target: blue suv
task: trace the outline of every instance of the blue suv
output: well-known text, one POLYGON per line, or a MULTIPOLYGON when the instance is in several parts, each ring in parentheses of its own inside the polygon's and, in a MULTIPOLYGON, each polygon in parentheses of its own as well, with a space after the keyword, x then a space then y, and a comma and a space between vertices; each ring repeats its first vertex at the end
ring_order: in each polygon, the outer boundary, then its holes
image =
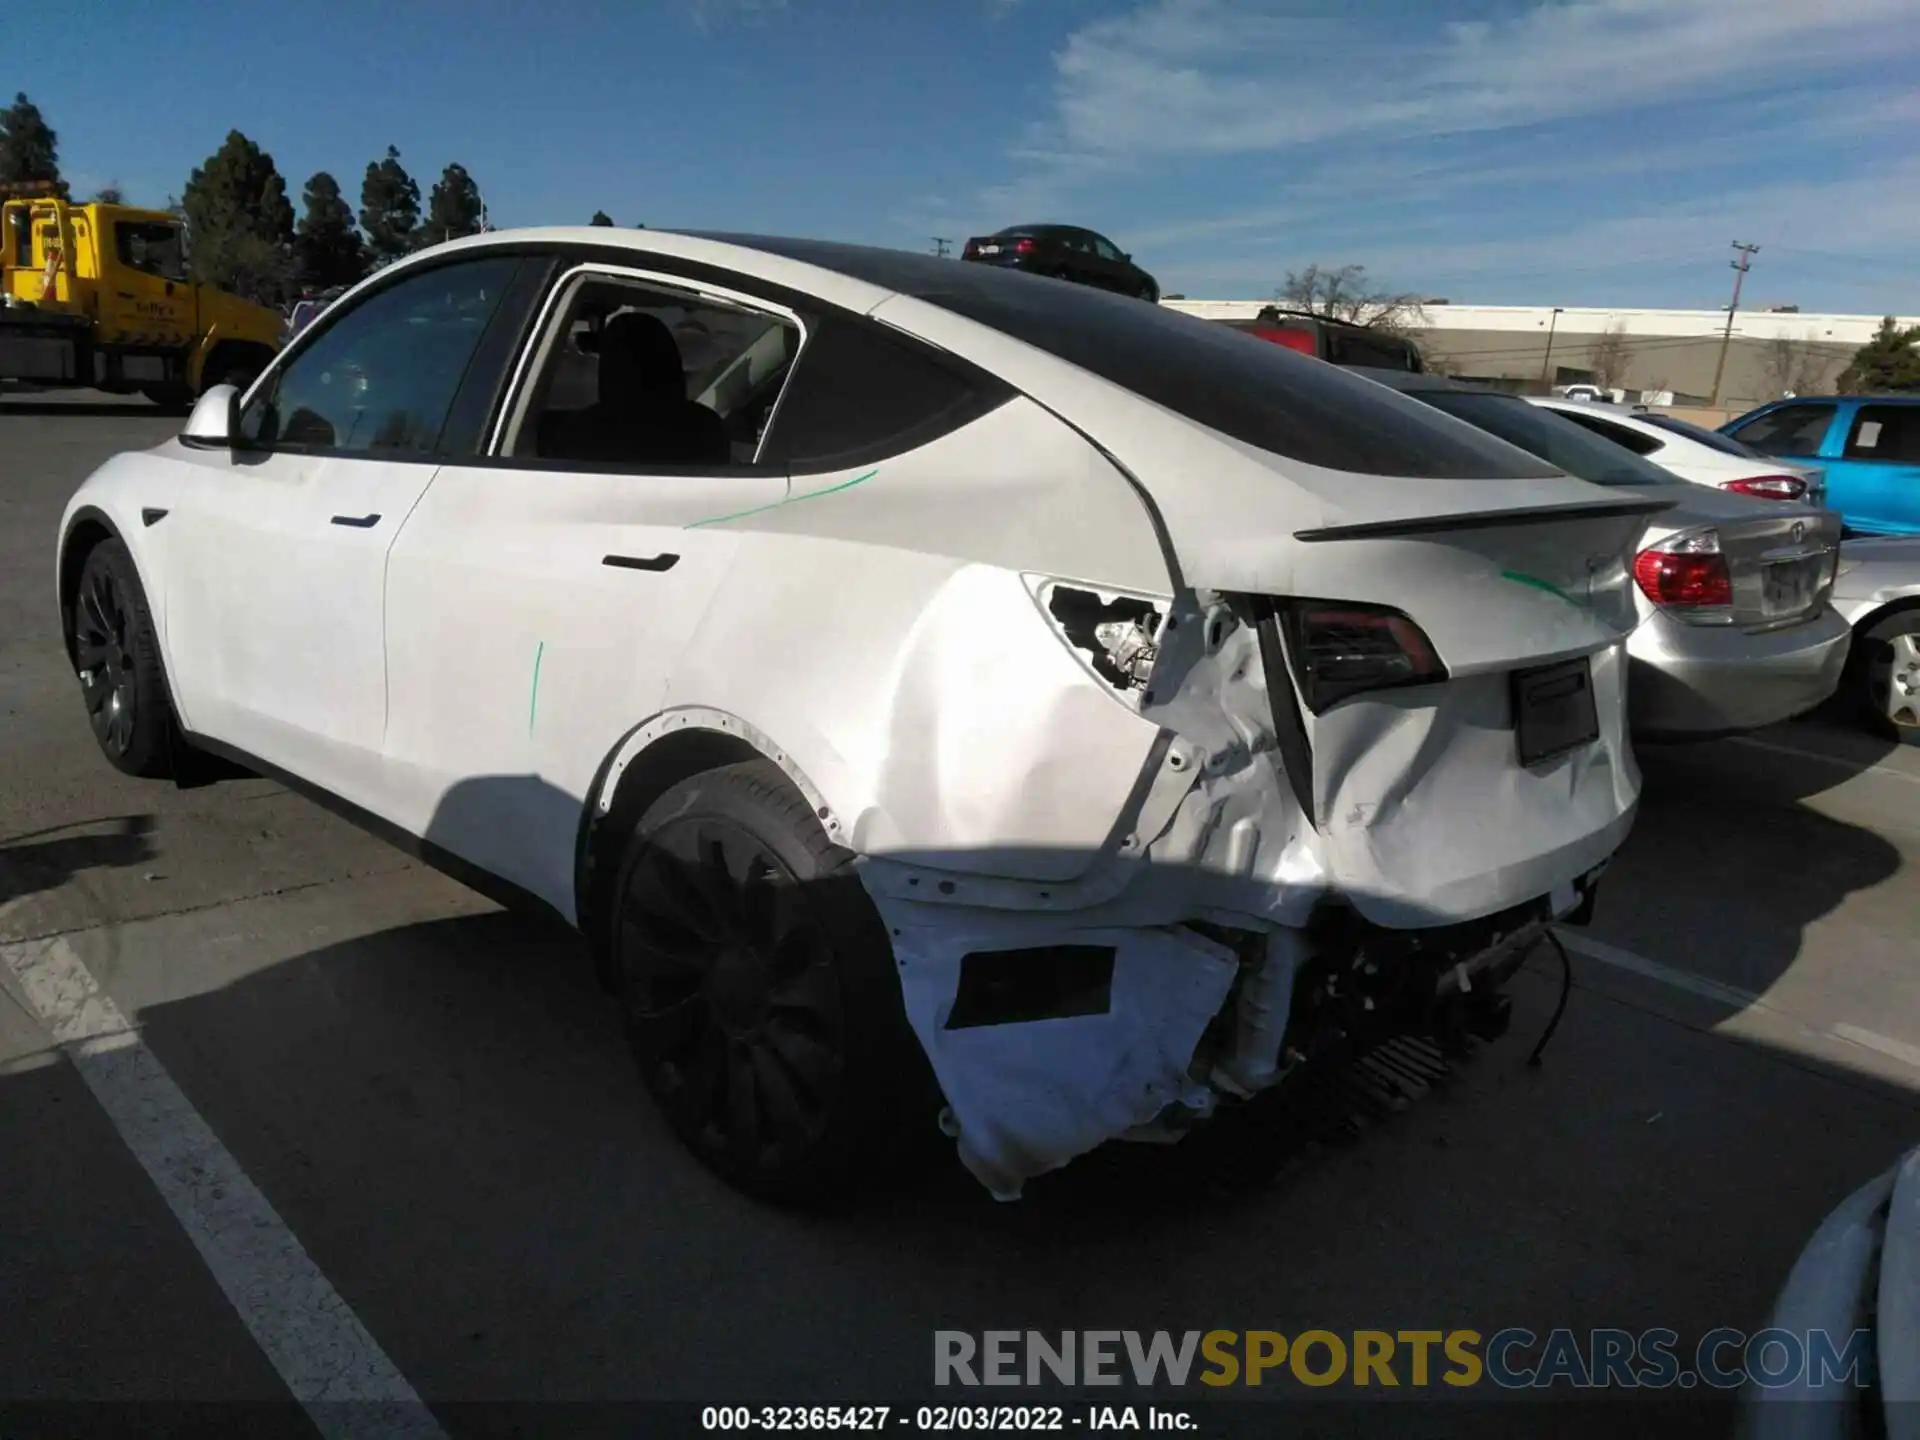
POLYGON ((1849 531, 1867 534, 1920 535, 1920 394, 1796 398, 1770 403, 1721 427, 1721 432, 1765 454, 1799 460, 1816 460, 1825 466, 1826 505, 1841 514, 1849 531))

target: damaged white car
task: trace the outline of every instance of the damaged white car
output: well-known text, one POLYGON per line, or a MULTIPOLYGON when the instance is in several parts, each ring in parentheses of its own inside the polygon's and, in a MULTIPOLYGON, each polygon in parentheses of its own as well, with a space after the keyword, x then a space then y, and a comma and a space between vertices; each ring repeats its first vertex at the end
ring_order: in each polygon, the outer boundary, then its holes
POLYGON ((1496 1033, 1506 1018, 1499 987, 1553 917, 1579 917, 1633 819, 1640 780, 1625 737, 1623 640, 1636 621, 1628 550, 1659 502, 1587 485, 1454 418, 1285 349, 1089 288, 894 252, 810 242, 582 229, 502 232, 437 248, 378 273, 325 311, 247 392, 209 391, 177 440, 108 461, 72 498, 58 538, 59 613, 95 733, 109 760, 135 775, 180 774, 210 751, 308 790, 489 892, 538 899, 586 933, 626 1011, 643 1078, 689 1147, 734 1182, 765 1195, 805 1197, 888 1160, 897 1125, 944 1125, 967 1167, 997 1196, 1115 1137, 1166 1136, 1315 1062, 1400 1033, 1496 1033))

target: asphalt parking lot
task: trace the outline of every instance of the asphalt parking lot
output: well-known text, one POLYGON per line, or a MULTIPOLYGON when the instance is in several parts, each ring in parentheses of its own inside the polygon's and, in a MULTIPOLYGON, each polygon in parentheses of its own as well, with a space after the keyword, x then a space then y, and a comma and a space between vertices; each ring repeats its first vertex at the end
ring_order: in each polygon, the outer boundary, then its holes
MULTIPOLYGON (((1797 1251, 1827 1209, 1920 1138, 1920 757, 1821 721, 1709 745, 1642 752, 1647 788, 1637 829, 1602 889, 1596 925, 1576 936, 1574 1001, 1540 1071, 1523 1060, 1552 1007, 1558 977, 1543 962, 1518 983, 1516 1032, 1415 1105, 1259 1184, 1221 1185, 1155 1149, 1166 1177, 1140 1185, 1137 1165, 1066 1171, 1014 1206, 996 1205, 955 1166, 831 1219, 775 1213, 731 1193, 680 1151, 637 1087, 613 1013, 568 935, 496 907, 267 781, 239 778, 188 790, 122 778, 97 756, 55 628, 51 544, 64 500, 113 451, 155 443, 175 425, 138 402, 0 397, 0 948, 0 1401, 283 1402, 288 1368, 340 1366, 426 1400, 449 1435, 553 1430, 470 1402, 866 1403, 927 1394, 936 1329, 1672 1328, 1687 1338, 1722 1325, 1757 1328, 1797 1251), (98 983, 87 1005, 137 1025, 145 1070, 114 1069, 125 1050, 62 1053, 58 1004, 20 978, 34 956, 98 983), (237 1227, 270 1216, 298 1245, 190 1236, 166 1187, 199 1184, 237 1227), (309 1284, 333 1328, 260 1338, 270 1285, 309 1284), (351 1355, 311 1340, 321 1333, 365 1338, 351 1355)), ((1725 1427, 1729 1399, 1692 1395, 1685 1430, 1725 1427)), ((1614 1434, 1618 1415, 1580 1423, 1614 1434)))

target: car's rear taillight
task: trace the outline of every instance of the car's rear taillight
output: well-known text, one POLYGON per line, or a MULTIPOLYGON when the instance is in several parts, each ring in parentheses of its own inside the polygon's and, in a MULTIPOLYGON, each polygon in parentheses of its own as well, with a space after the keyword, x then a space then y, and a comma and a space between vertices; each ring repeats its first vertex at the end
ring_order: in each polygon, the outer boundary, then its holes
POLYGON ((1307 707, 1317 714, 1348 697, 1365 692, 1444 680, 1448 674, 1425 633, 1405 614, 1387 607, 1322 600, 1300 600, 1281 603, 1278 611, 1295 677, 1307 707))
POLYGON ((1270 328, 1255 328, 1250 333, 1263 340, 1309 355, 1317 355, 1316 336, 1308 330, 1276 327, 1270 328))
POLYGON ((1037 248, 1037 242, 1031 238, 1021 238, 1012 247, 1014 253, 1023 255, 1033 253, 1037 248))
POLYGON ((1738 479, 1722 483, 1719 488, 1759 498, 1779 500, 1801 500, 1808 491, 1808 482, 1801 477, 1778 474, 1738 479))
POLYGON ((1730 608, 1733 600, 1731 574, 1716 531, 1706 530, 1679 537, 1639 552, 1633 564, 1634 578, 1642 591, 1656 606, 1687 611, 1730 608))

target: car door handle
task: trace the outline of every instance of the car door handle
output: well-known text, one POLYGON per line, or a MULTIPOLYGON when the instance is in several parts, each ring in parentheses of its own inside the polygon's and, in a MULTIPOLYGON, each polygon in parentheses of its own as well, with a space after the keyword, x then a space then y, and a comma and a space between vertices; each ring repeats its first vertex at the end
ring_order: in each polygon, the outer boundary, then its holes
POLYGON ((370 528, 377 524, 381 518, 380 513, 372 513, 362 516, 355 516, 335 515, 331 517, 331 524, 356 528, 370 528))
POLYGON ((657 572, 669 571, 681 559, 677 553, 662 553, 649 557, 641 557, 609 554, 604 557, 602 564, 609 567, 657 572))

